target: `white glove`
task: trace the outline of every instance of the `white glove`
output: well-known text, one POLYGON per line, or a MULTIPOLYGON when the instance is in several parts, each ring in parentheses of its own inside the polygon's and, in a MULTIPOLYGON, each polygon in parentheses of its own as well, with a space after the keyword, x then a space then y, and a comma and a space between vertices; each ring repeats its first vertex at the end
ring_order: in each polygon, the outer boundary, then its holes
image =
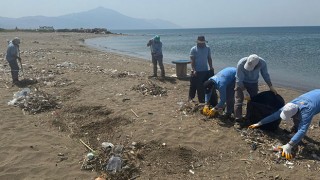
POLYGON ((244 97, 244 99, 248 101, 251 99, 250 96, 250 95, 247 90, 245 90, 243 91, 244 97))
POLYGON ((292 144, 291 146, 288 142, 287 144, 278 148, 282 149, 282 156, 286 158, 288 160, 292 159, 291 148, 292 150, 292 144))

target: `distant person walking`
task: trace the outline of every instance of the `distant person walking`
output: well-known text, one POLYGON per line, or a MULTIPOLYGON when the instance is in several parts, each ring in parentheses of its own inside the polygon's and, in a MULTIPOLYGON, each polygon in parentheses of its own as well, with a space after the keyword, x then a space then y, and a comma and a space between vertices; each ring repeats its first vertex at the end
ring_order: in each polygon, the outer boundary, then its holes
POLYGON ((203 110, 203 115, 213 116, 218 112, 223 110, 226 103, 226 111, 224 115, 225 118, 230 118, 234 108, 234 96, 235 80, 236 68, 234 67, 227 67, 222 70, 215 75, 211 77, 206 81, 205 80, 204 86, 206 94, 205 95, 205 102, 206 104, 203 110), (210 111, 211 110, 208 111, 210 105, 210 101, 212 94, 212 90, 218 90, 220 95, 220 100, 218 104, 210 111))
POLYGON ((315 89, 304 94, 296 98, 274 113, 266 117, 257 123, 249 126, 249 128, 257 128, 265 124, 267 124, 277 120, 280 118, 286 121, 293 121, 293 126, 291 130, 292 133, 296 133, 286 145, 280 147, 282 150, 282 156, 286 156, 286 159, 291 159, 292 155, 291 151, 292 147, 299 143, 306 133, 311 123, 312 119, 316 114, 320 113, 320 89, 315 89))
POLYGON ((11 69, 12 80, 13 84, 15 84, 19 83, 19 77, 18 79, 19 69, 18 61, 19 61, 21 65, 21 60, 19 52, 19 48, 20 40, 18 37, 16 37, 11 41, 10 41, 7 48, 6 59, 8 62, 11 69))
POLYGON ((235 95, 235 99, 234 112, 236 123, 235 125, 239 126, 243 126, 244 122, 242 119, 242 107, 244 99, 249 99, 254 96, 257 95, 258 91, 258 85, 259 73, 261 73, 262 77, 269 87, 271 91, 277 94, 277 92, 272 85, 265 60, 255 54, 250 55, 250 56, 240 59, 237 65, 236 78, 235 95))
POLYGON ((162 44, 162 42, 160 40, 160 36, 156 35, 156 36, 148 41, 147 46, 148 47, 150 47, 152 59, 153 67, 153 77, 157 77, 157 65, 158 63, 161 71, 161 77, 165 77, 165 72, 163 62, 162 44))
POLYGON ((206 41, 204 36, 198 36, 197 41, 197 45, 191 48, 190 52, 191 66, 192 70, 191 71, 190 85, 189 94, 189 101, 191 101, 195 98, 196 92, 198 96, 198 100, 201 104, 205 102, 205 90, 203 84, 210 77, 214 75, 214 69, 212 66, 212 62, 211 51, 210 47, 206 45, 206 41))

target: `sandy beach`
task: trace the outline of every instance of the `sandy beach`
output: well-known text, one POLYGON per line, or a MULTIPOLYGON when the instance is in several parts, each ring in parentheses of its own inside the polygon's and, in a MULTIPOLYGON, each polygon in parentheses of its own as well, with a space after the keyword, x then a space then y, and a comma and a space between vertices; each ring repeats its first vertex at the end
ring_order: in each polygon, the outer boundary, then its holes
MULTIPOLYGON (((318 179, 320 168, 320 142, 319 115, 314 118, 306 137, 296 149, 295 158, 289 162, 282 158, 278 158, 272 147, 280 143, 286 143, 289 139, 283 132, 291 127, 281 122, 280 130, 274 133, 244 129, 240 131, 235 129, 231 120, 212 119, 208 120, 201 115, 196 104, 187 103, 189 80, 180 80, 170 76, 175 73, 175 65, 166 64, 166 79, 151 78, 152 66, 151 61, 92 49, 83 44, 84 39, 107 35, 72 33, 36 33, 12 32, 0 34, 0 57, 1 67, 0 92, 1 96, 0 111, 1 118, 0 123, 0 180, 37 179, 94 179, 100 175, 110 179, 318 179), (80 140, 99 153, 98 160, 108 162, 109 157, 102 156, 101 143, 108 142, 123 147, 122 157, 125 167, 122 171, 113 175, 108 174, 99 166, 89 169, 82 168, 86 156, 89 150, 80 140), (23 72, 20 77, 25 83, 18 87, 11 84, 10 70, 4 56, 8 40, 17 36, 21 39, 20 50, 23 63, 23 72), (13 99, 13 94, 27 87, 34 93, 42 93, 49 97, 52 107, 47 105, 28 111, 7 104, 13 99), (257 143, 257 148, 252 148, 252 142, 257 143)), ((279 93, 287 102, 305 92, 276 86, 279 93)), ((266 90, 266 84, 260 84, 260 91, 266 90)))

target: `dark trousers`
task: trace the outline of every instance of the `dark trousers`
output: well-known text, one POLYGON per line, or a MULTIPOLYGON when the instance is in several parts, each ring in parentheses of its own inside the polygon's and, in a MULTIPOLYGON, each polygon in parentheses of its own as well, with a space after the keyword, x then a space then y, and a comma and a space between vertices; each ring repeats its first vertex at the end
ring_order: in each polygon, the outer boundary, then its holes
POLYGON ((152 55, 153 71, 153 75, 156 76, 157 76, 157 65, 158 63, 161 71, 161 76, 163 77, 165 76, 165 72, 163 62, 163 55, 157 55, 159 56, 153 55, 152 55))
MULTIPOLYGON (((190 81, 189 98, 190 99, 194 99, 197 92, 197 94, 199 103, 205 103, 205 89, 203 83, 207 80, 212 76, 215 74, 211 71, 199 71, 198 73, 197 71, 195 76, 191 76, 190 81)), ((214 94, 215 90, 212 94, 213 98, 215 97, 213 96, 217 96, 215 92, 214 94)))
POLYGON ((8 61, 9 63, 9 65, 11 69, 11 73, 13 82, 15 82, 19 80, 18 78, 19 70, 19 66, 17 61, 15 60, 13 61, 8 61))
POLYGON ((235 81, 233 82, 227 86, 226 93, 226 113, 228 114, 232 114, 234 111, 234 104, 235 100, 234 96, 235 92, 234 90, 235 86, 235 81))

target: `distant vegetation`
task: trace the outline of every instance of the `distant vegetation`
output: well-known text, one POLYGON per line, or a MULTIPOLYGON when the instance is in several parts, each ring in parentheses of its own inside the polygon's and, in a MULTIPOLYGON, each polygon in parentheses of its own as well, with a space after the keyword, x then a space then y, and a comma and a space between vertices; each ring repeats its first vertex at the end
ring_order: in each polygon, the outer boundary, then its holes
POLYGON ((18 31, 23 32, 69 32, 86 33, 104 34, 113 34, 105 28, 95 28, 91 29, 87 28, 87 29, 82 28, 68 29, 55 29, 52 27, 41 27, 37 29, 20 29, 17 27, 14 29, 8 29, 0 28, 0 32, 14 32, 18 31))

